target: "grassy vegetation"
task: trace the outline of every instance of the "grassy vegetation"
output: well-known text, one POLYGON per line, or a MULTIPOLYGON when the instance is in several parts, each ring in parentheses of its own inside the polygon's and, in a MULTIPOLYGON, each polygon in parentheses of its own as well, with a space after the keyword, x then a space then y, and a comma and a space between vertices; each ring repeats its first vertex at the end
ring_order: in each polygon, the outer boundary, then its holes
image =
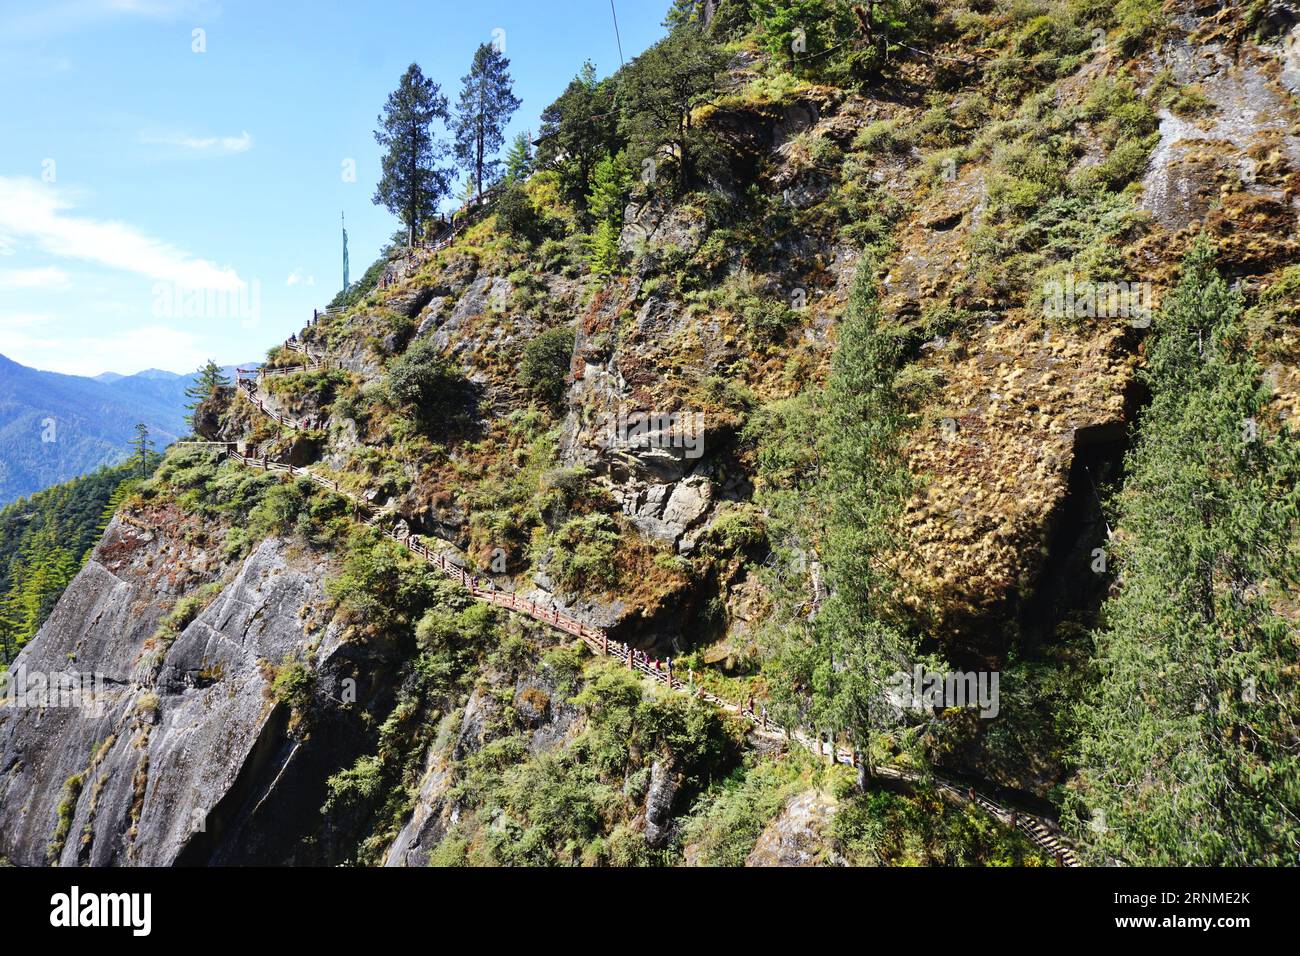
MULTIPOLYGON (((615 665, 594 664, 587 667, 579 691, 570 700, 586 719, 584 729, 560 752, 530 753, 528 732, 503 719, 501 733, 461 763, 451 794, 467 810, 429 862, 438 865, 650 865, 671 862, 670 841, 653 850, 633 826, 657 762, 670 767, 678 788, 675 800, 686 804, 737 760, 737 734, 712 707, 680 696, 648 692, 644 684, 615 665)), ((553 656, 545 669, 555 668, 553 656)))
POLYGON ((57 822, 47 848, 47 859, 52 863, 57 861, 62 852, 71 828, 77 804, 85 782, 85 772, 70 776, 64 783, 60 802, 57 811, 57 822))

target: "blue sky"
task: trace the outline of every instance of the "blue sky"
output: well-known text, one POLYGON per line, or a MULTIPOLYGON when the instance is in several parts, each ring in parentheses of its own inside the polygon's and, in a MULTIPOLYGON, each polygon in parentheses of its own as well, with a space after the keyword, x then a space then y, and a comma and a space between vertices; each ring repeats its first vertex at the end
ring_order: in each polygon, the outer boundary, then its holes
MULTIPOLYGON (((388 0, 378 3, 289 0, 5 0, 0 6, 0 81, 5 91, 0 130, 0 353, 26 365, 73 374, 130 373, 150 367, 189 372, 208 356, 223 364, 259 359, 342 286, 339 212, 347 214, 353 280, 358 278, 399 224, 371 201, 380 161, 372 130, 385 98, 410 62, 418 62, 453 102, 476 45, 502 36, 522 105, 508 133, 531 128, 588 57, 605 76, 620 65, 609 0, 388 0), (348 161, 355 162, 355 182, 345 181, 348 161)), ((623 50, 628 60, 660 38, 669 0, 616 0, 623 50)))

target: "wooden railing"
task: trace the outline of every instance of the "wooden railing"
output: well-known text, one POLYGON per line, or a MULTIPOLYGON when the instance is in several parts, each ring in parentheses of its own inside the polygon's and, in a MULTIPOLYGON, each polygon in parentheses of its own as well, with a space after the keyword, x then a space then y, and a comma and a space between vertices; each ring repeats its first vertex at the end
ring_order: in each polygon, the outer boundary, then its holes
POLYGON ((324 422, 316 418, 294 419, 269 407, 258 392, 258 383, 266 377, 295 374, 303 372, 342 367, 339 363, 316 355, 310 351, 306 345, 295 341, 285 342, 285 347, 292 351, 301 352, 305 357, 304 364, 300 365, 273 368, 263 367, 253 370, 236 367, 236 386, 257 409, 280 424, 291 429, 301 431, 318 430, 324 422))

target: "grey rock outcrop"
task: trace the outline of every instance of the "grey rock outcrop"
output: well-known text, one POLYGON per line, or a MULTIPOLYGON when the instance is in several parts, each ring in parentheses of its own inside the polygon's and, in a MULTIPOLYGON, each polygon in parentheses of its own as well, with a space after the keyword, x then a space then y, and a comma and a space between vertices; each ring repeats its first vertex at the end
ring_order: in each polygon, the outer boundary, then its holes
POLYGON ((746 866, 804 867, 837 862, 827 846, 830 825, 837 808, 833 801, 816 790, 800 794, 791 799, 781 814, 766 827, 746 860, 746 866))
POLYGON ((680 787, 680 780, 670 763, 657 759, 652 765, 645 806, 645 836, 648 846, 657 849, 664 847, 671 839, 674 833, 673 804, 680 787))
MULTIPOLYGON (((13 699, 0 708, 0 854, 19 864, 103 865, 286 861, 298 834, 285 821, 309 807, 317 819, 325 775, 314 772, 315 792, 303 775, 313 757, 289 730, 290 710, 274 700, 270 685, 277 667, 293 659, 311 663, 319 681, 342 649, 332 625, 315 635, 305 631, 303 609, 322 598, 323 568, 291 559, 283 542, 268 539, 227 575, 221 592, 168 645, 154 634, 168 607, 157 569, 195 558, 161 532, 143 532, 116 518, 41 630, 14 662, 13 672, 58 674, 71 669, 102 676, 102 690, 88 707, 41 707, 13 699)), ((333 756, 346 760, 352 747, 342 734, 343 748, 333 756)))

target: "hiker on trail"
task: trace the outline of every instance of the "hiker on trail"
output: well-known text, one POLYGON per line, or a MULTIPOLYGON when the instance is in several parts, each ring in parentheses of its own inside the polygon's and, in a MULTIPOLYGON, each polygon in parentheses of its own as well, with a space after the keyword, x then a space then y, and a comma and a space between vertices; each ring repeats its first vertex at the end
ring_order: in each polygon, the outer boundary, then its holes
POLYGON ((747 713, 754 714, 755 701, 752 694, 749 694, 748 700, 747 713))
POLYGON ((673 660, 670 655, 666 660, 667 676, 669 686, 671 687, 673 682, 673 660))

